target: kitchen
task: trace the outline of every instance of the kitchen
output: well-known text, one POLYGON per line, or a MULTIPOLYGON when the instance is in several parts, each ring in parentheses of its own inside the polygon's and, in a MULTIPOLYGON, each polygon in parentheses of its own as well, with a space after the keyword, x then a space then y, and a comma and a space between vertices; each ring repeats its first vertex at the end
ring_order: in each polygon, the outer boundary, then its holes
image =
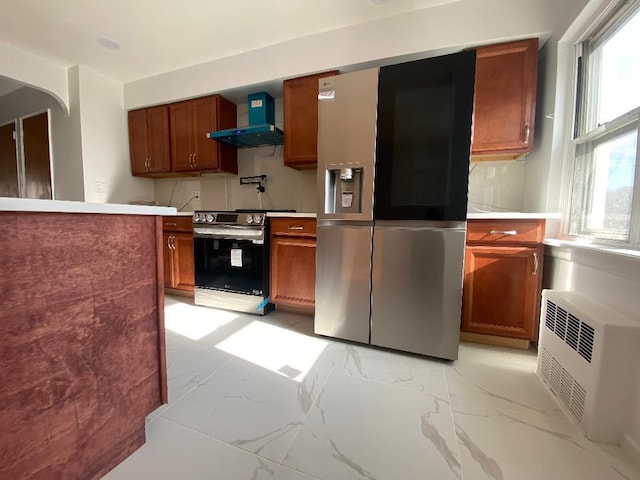
MULTIPOLYGON (((555 27, 556 13, 549 5, 549 16, 544 18, 540 11, 523 3, 512 7, 504 4, 503 18, 486 21, 493 27, 491 32, 472 32, 473 41, 467 40, 460 30, 442 31, 448 17, 459 20, 488 17, 480 7, 464 2, 458 2, 421 16, 422 24, 433 25, 435 39, 427 38, 415 51, 433 51, 446 45, 449 37, 458 35, 449 45, 492 43, 503 38, 537 36, 537 32, 550 32, 541 54, 541 78, 545 78, 538 102, 538 121, 536 125, 536 150, 525 161, 494 164, 480 164, 472 170, 470 192, 479 192, 474 200, 482 210, 482 204, 491 204, 509 211, 558 211, 558 207, 553 205, 554 191, 557 187, 557 164, 550 165, 551 133, 557 126, 545 116, 554 113, 554 97, 548 93, 555 90, 555 46, 566 29, 583 5, 577 2, 573 11, 565 12, 564 25, 555 27), (476 178, 480 188, 474 189, 476 178), (553 199, 547 205, 545 199, 553 199)), ((103 116, 112 110, 106 99, 108 95, 118 104, 118 89, 105 80, 82 65, 76 71, 80 84, 80 104, 85 106, 78 119, 82 127, 82 156, 79 161, 82 167, 85 200, 123 202, 142 198, 125 198, 124 192, 115 192, 115 186, 129 185, 140 196, 147 192, 147 200, 154 199, 165 205, 176 181, 133 179, 128 175, 126 127, 120 118, 103 116), (99 118, 111 118, 112 132, 118 132, 122 141, 118 145, 99 136, 100 127, 90 114, 91 107, 99 118), (99 169, 109 155, 125 158, 124 165, 110 172, 99 169), (95 187, 101 182, 107 186, 101 190, 95 187)), ((189 70, 161 75, 125 85, 124 95, 126 110, 214 92, 222 92, 237 85, 251 85, 251 91, 259 91, 258 84, 265 80, 265 69, 233 68, 218 68, 239 59, 228 59, 217 65, 204 64, 189 70), (231 69, 235 78, 225 78, 228 74, 231 69), (189 77, 188 81, 175 81, 185 76, 189 77)), ((267 174, 266 191, 275 201, 272 208, 294 208, 300 212, 313 211, 315 202, 305 200, 313 189, 314 177, 306 172, 290 172, 279 164, 269 162, 273 149, 264 148, 240 158, 241 176, 267 174), (287 205, 282 189, 271 186, 281 178, 281 185, 295 191, 290 194, 299 205, 287 205), (279 172, 288 172, 279 177, 279 172)), ((178 181, 172 205, 180 207, 189 200, 196 189, 202 194, 194 209, 217 209, 255 208, 257 197, 254 187, 239 185, 238 180, 203 177, 197 180, 178 181)), ((306 72, 330 69, 338 65, 349 65, 364 60, 368 54, 362 52, 360 60, 340 58, 349 53, 337 50, 333 58, 318 62, 314 67, 276 65, 273 75, 280 78, 291 78, 306 72)), ((621 267, 622 274, 605 273, 605 284, 611 285, 614 302, 626 305, 634 301, 633 287, 635 280, 624 282, 621 278, 634 278, 621 267)), ((597 273, 594 281, 580 275, 572 280, 589 292, 602 287, 597 273)), ((371 47, 379 55, 393 47, 375 41, 374 26, 370 26, 371 47)), ((296 54, 293 44, 271 48, 283 55, 296 54)), ((406 43, 384 57, 411 51, 410 38, 406 43)), ((58 75, 51 64, 41 66, 54 77, 58 75)), ((25 72, 14 72, 14 78, 25 78, 25 72)), ((407 15, 403 27, 412 24, 407 15)), ((318 48, 327 46, 318 38, 318 48)), ((239 92, 238 98, 246 98, 246 92, 239 92)), ((246 119, 240 119, 237 125, 246 125, 246 119)), ((65 188, 59 188, 59 195, 65 195, 65 188)), ((269 198, 263 195, 263 204, 268 204, 269 198)), ((571 262, 565 255, 561 262, 571 262)), ((249 55, 246 60, 258 59, 249 55)))

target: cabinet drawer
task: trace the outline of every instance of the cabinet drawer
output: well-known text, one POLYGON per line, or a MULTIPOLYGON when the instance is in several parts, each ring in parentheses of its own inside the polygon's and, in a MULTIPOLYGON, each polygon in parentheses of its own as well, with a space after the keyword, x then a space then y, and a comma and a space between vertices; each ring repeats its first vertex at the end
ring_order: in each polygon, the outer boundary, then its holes
POLYGON ((192 232, 193 229, 192 224, 192 216, 163 216, 163 231, 192 232))
POLYGON ((316 236, 316 219, 312 218, 270 218, 271 228, 271 234, 276 235, 301 236, 316 236))
POLYGON ((482 244, 486 243, 495 244, 538 244, 542 242, 544 238, 544 220, 486 220, 469 220, 467 226, 467 244, 482 244))

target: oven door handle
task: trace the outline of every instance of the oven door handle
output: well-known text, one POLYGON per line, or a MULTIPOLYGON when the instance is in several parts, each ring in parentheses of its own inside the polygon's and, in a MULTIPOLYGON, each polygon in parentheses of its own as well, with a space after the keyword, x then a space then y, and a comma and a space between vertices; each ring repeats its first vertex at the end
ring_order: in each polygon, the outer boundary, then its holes
POLYGON ((213 231, 200 231, 194 228, 193 234, 195 238, 205 238, 221 239, 236 240, 240 241, 243 240, 258 241, 263 242, 265 237, 264 232, 262 231, 256 231, 255 234, 247 235, 243 235, 233 231, 221 231, 217 232, 213 231))

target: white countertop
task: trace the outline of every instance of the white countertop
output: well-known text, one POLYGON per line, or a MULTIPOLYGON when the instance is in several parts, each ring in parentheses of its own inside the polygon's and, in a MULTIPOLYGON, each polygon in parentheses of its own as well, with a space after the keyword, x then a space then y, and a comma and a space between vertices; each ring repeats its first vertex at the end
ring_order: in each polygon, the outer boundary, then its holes
MULTIPOLYGON (((170 215, 177 216, 187 216, 192 217, 195 212, 191 211, 186 211, 182 212, 178 212, 170 215)), ((173 208, 172 206, 171 208, 173 208)))
POLYGON ((468 213, 466 217, 470 220, 477 219, 511 219, 516 220, 523 219, 521 220, 530 219, 561 219, 561 213, 546 213, 542 212, 538 213, 514 212, 483 212, 481 213, 468 213))
POLYGON ((132 215, 176 215, 177 211, 175 207, 161 207, 141 205, 114 204, 106 203, 96 203, 73 201, 45 200, 34 199, 0 197, 0 211, 44 212, 69 213, 121 214, 132 215))
MULTIPOLYGON (((561 213, 533 213, 511 212, 484 212, 482 213, 470 213, 467 215, 468 219, 549 219, 561 219, 561 213)), ((293 212, 268 212, 267 217, 292 217, 313 218, 317 218, 317 213, 293 212)))
POLYGON ((268 217, 281 217, 313 218, 317 218, 317 213, 293 212, 267 212, 268 217))

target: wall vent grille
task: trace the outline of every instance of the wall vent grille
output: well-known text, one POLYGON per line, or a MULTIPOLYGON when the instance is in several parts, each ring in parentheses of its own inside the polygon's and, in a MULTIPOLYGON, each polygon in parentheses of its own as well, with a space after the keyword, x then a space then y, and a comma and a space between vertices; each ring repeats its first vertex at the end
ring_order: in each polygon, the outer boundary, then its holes
POLYGON ((553 301, 546 299, 546 306, 545 325, 569 346, 588 362, 591 363, 592 359, 593 348, 595 340, 595 333, 594 328, 557 305, 553 301))
POLYGON ((614 444, 619 443, 633 421, 637 383, 630 380, 625 373, 631 365, 640 365, 640 323, 626 313, 614 310, 579 292, 547 289, 542 292, 540 327, 536 373, 570 418, 578 423, 589 440, 614 444))
POLYGON ((543 349, 542 354, 540 372, 549 385, 554 394, 560 399, 578 422, 582 422, 586 399, 586 390, 576 381, 548 351, 547 349, 543 349))

